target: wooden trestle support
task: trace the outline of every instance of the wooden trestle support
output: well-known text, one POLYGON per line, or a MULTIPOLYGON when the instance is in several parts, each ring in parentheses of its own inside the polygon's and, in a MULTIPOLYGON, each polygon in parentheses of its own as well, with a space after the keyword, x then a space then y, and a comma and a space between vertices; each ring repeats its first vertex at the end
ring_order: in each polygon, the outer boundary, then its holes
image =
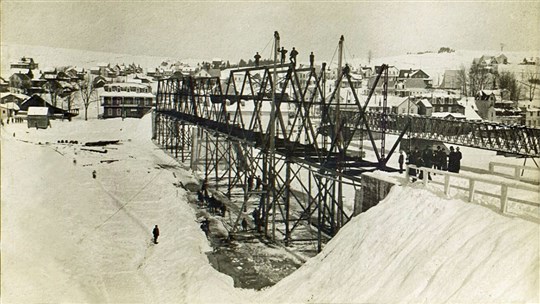
POLYGON ((361 103, 354 89, 354 103, 345 107, 341 102, 337 91, 343 81, 354 87, 350 76, 346 71, 340 72, 334 91, 327 93, 325 83, 325 63, 318 72, 314 67, 296 67, 293 63, 235 69, 231 71, 228 80, 223 82, 217 77, 190 77, 170 78, 159 81, 153 135, 156 142, 173 155, 183 161, 190 157, 194 170, 202 172, 210 187, 219 190, 241 206, 237 210, 232 233, 236 230, 242 213, 259 208, 262 220, 261 230, 269 238, 289 244, 296 241, 316 241, 319 252, 326 240, 336 234, 353 216, 355 206, 352 199, 343 200, 344 193, 353 193, 352 189, 360 187, 359 173, 378 169, 391 170, 386 165, 401 140, 407 132, 416 137, 441 140, 445 142, 536 157, 539 155, 539 129, 513 128, 494 124, 462 122, 394 114, 365 112, 379 80, 383 79, 383 96, 387 96, 387 66, 383 65, 365 103, 361 103), (365 136, 369 139, 378 161, 373 162, 363 159, 361 152, 352 148, 351 141, 365 136), (398 139, 386 154, 384 138, 385 133, 398 135, 398 139), (276 118, 270 122, 269 108, 274 100, 276 118), (377 145, 373 132, 382 133, 381 150, 377 145), (255 188, 258 175, 263 183, 260 189, 255 188), (269 136, 271 128, 275 126, 275 136, 269 136))

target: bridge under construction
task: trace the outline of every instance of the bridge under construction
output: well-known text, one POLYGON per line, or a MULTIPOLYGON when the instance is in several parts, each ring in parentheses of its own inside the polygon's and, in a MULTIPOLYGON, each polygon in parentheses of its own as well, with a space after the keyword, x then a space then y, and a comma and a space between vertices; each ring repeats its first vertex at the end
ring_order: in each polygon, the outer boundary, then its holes
POLYGON ((268 237, 287 245, 293 242, 315 241, 320 252, 323 242, 337 233, 358 211, 351 197, 343 198, 350 189, 360 189, 362 173, 378 170, 395 171, 388 162, 404 138, 417 138, 507 153, 527 157, 540 157, 540 130, 521 126, 510 126, 488 122, 473 122, 388 113, 387 108, 388 66, 382 65, 366 100, 361 100, 353 89, 353 102, 345 104, 340 97, 340 89, 345 86, 354 87, 348 68, 342 66, 341 52, 345 39, 340 39, 337 79, 332 81, 332 90, 327 90, 326 65, 317 70, 314 65, 303 67, 293 62, 284 64, 278 62, 279 35, 275 33, 273 46, 274 64, 231 70, 227 81, 216 77, 173 77, 159 81, 153 135, 156 142, 175 157, 183 161, 190 160, 193 169, 203 173, 209 187, 224 194, 231 200, 240 203, 230 233, 237 231, 242 212, 257 207, 260 211, 262 232, 268 237), (366 111, 377 85, 382 82, 382 112, 366 111), (368 160, 363 152, 367 148, 376 156, 368 160), (257 176, 262 181, 261 188, 251 186, 257 176), (392 134, 392 140, 388 140, 388 134, 392 134))

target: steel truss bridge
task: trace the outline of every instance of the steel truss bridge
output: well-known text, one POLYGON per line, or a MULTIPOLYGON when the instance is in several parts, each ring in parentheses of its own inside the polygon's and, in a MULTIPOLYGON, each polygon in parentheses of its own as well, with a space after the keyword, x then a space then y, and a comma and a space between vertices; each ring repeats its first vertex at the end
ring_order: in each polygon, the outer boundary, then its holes
MULTIPOLYGON (((393 171, 386 165, 403 136, 420 138, 531 157, 540 156, 540 130, 531 128, 403 115, 368 112, 366 108, 378 82, 383 81, 383 99, 385 103, 388 81, 387 66, 383 66, 366 100, 362 102, 353 89, 354 104, 345 106, 338 97, 342 81, 354 87, 347 69, 340 69, 333 92, 326 92, 325 63, 318 72, 314 67, 298 67, 293 63, 235 69, 231 71, 228 80, 223 81, 217 77, 194 78, 189 76, 160 80, 158 84, 157 105, 154 121, 154 140, 175 157, 185 160, 191 159, 193 166, 202 171, 210 186, 232 198, 241 190, 242 209, 246 209, 255 196, 262 218, 262 228, 265 235, 286 244, 297 241, 316 241, 319 252, 323 240, 336 234, 359 210, 349 201, 342 198, 348 189, 360 187, 360 173, 379 169, 393 171), (377 159, 372 161, 363 158, 360 149, 350 144, 356 139, 368 139, 377 159), (248 186, 256 176, 261 176, 263 188, 255 190, 248 186), (398 139, 388 150, 386 146, 386 134, 396 134, 398 139), (314 232, 309 235, 303 233, 306 229, 314 232)), ((237 229, 239 214, 232 232, 237 229)))

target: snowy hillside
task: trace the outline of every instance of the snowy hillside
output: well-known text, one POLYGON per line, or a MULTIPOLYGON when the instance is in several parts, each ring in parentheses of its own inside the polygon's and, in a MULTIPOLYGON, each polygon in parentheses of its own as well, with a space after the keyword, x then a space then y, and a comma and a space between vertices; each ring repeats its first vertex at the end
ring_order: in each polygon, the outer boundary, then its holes
MULTIPOLYGON (((12 44, 1 44, 1 75, 8 77, 11 75, 10 68, 10 63, 18 61, 22 56, 31 57, 39 64, 39 70, 56 67, 67 66, 75 66, 87 69, 94 67, 100 63, 123 64, 121 63, 129 64, 134 63, 139 65, 145 70, 157 68, 164 60, 179 60, 182 58, 171 58, 160 56, 155 56, 111 53, 105 52, 100 52, 72 49, 56 48, 40 46, 12 44)), ((198 59, 182 59, 183 62, 195 65, 204 60, 198 59)))
MULTIPOLYGON (((152 69, 160 65, 163 61, 180 60, 193 66, 202 61, 207 61, 211 59, 177 58, 171 58, 167 57, 99 52, 28 45, 4 44, 1 47, 1 75, 10 76, 9 64, 20 59, 22 56, 33 57, 41 69, 53 67, 74 65, 88 69, 95 66, 99 63, 124 63, 128 64, 133 63, 139 64, 145 70, 152 69)), ((474 58, 478 58, 484 55, 498 55, 502 52, 495 50, 458 50, 453 53, 444 53, 406 54, 397 56, 373 58, 369 66, 385 64, 393 65, 401 69, 420 68, 427 72, 436 84, 440 82, 446 69, 458 69, 462 66, 468 68, 474 58)), ((508 58, 510 66, 516 65, 526 57, 540 57, 540 51, 536 52, 503 52, 508 58)), ((344 62, 353 64, 353 66, 368 65, 367 59, 351 59, 344 62)), ((337 63, 334 59, 332 67, 337 63)), ((317 60, 331 60, 327 58, 317 60)), ((248 60, 252 58, 244 58, 248 60)))
POLYGON ((480 303, 539 303, 539 225, 516 217, 507 217, 482 206, 444 197, 439 191, 431 192, 418 185, 414 187, 396 187, 384 202, 352 220, 318 255, 272 288, 259 292, 234 288, 232 279, 210 267, 206 253, 211 249, 192 208, 188 206, 186 192, 176 184, 193 181, 192 171, 184 169, 150 141, 151 120, 149 114, 141 120, 136 119, 53 121, 52 128, 45 130, 27 129, 23 123, 2 126, 1 167, 1 232, 1 303, 248 303, 397 303, 480 303), (107 154, 85 150, 80 143, 98 140, 120 140, 119 144, 105 147, 107 154), (158 223, 161 233, 158 246, 151 243, 151 230, 158 223), (77 140, 80 144, 60 144, 57 140, 77 140))

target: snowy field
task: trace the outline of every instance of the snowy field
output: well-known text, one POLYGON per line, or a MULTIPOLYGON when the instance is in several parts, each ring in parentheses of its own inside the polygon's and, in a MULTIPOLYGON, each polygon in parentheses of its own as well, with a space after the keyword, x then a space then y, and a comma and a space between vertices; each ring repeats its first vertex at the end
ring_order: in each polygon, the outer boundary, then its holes
MULTIPOLYGON (((25 124, 10 124, 2 127, 1 166, 2 195, 1 208, 1 303, 420 303, 539 303, 539 224, 519 217, 504 216, 484 206, 464 202, 459 195, 448 198, 439 190, 418 184, 395 188, 381 204, 354 218, 320 253, 275 286, 259 291, 234 288, 232 279, 210 267, 206 253, 212 249, 199 226, 195 212, 188 204, 185 190, 175 185, 193 181, 193 175, 152 143, 150 114, 140 120, 132 119, 53 121, 52 128, 45 130, 27 129, 25 124), (119 144, 106 146, 107 154, 85 150, 81 143, 98 140, 120 140, 119 144), (161 229, 159 244, 151 244, 151 230, 156 223, 161 229), (58 140, 76 140, 79 144, 60 144, 58 140)), ((470 153, 465 164, 477 161, 470 153)))

